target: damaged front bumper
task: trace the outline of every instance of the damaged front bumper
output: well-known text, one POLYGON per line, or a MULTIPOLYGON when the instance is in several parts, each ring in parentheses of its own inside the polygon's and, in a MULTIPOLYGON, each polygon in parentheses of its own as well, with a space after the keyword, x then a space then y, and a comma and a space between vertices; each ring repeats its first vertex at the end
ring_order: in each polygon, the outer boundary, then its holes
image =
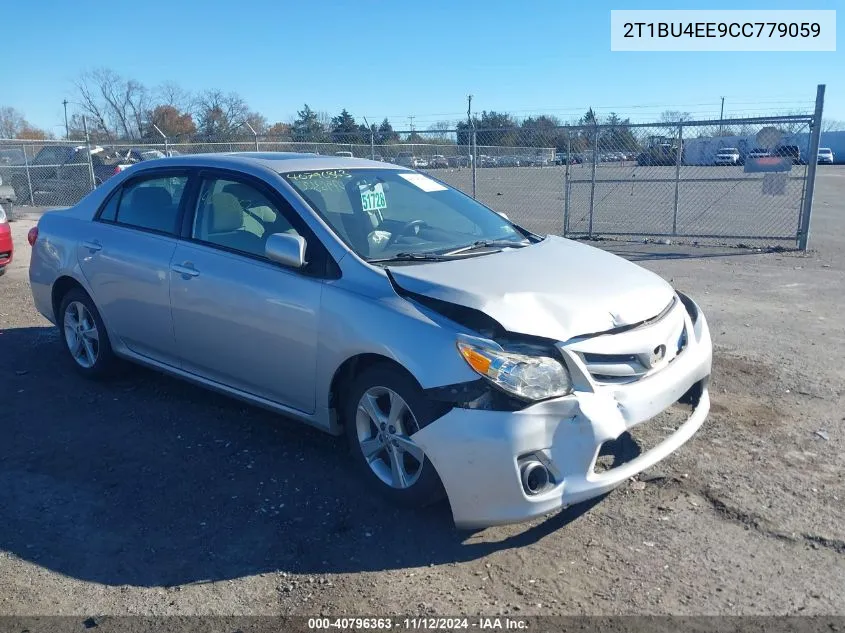
MULTIPOLYGON (((677 306, 683 315, 684 345, 667 365, 628 382, 608 382, 594 378, 578 349, 581 344, 559 346, 574 379, 575 389, 571 395, 540 402, 515 411, 475 409, 456 407, 412 436, 435 467, 448 495, 455 523, 459 528, 475 528, 523 521, 602 495, 676 450, 701 427, 709 411, 709 382, 712 358, 712 343, 704 314, 685 296, 677 306), (666 410, 683 398, 689 399, 693 409, 687 419, 660 443, 624 464, 599 472, 596 465, 602 446, 666 410), (543 463, 552 480, 536 495, 526 491, 520 469, 529 461, 543 463)), ((599 341, 599 346, 621 341, 629 343, 673 327, 669 321, 651 326, 599 341)))

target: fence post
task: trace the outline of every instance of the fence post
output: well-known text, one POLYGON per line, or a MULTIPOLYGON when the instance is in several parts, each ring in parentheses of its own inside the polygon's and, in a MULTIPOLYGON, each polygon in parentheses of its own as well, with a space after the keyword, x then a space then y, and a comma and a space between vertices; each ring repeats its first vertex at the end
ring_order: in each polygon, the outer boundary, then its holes
POLYGON ((371 155, 371 159, 375 161, 374 140, 374 134, 371 128, 370 135, 371 155))
POLYGON ((473 128, 471 143, 472 149, 471 159, 472 191, 472 198, 476 198, 477 155, 477 139, 476 132, 473 128))
POLYGON ((677 140, 677 147, 675 171, 675 188, 673 214, 672 235, 677 236, 677 221, 679 206, 679 198, 680 170, 682 161, 683 147, 683 126, 679 122, 677 140))
POLYGON ((29 194, 30 198, 29 199, 31 205, 34 205, 34 196, 31 177, 30 168, 28 158, 27 149, 26 145, 22 146, 24 153, 26 175, 27 179, 29 194))
POLYGON ((170 156, 168 138, 163 132, 157 125, 153 123, 152 126, 160 135, 164 139, 165 151, 165 156, 170 156))
POLYGON ((596 124, 594 127, 594 137, 592 162, 591 185, 588 226, 588 235, 591 239, 593 236, 593 223, 594 203, 596 179, 596 169, 598 157, 598 143, 599 129, 596 124))
POLYGON ((809 154, 807 158, 808 167, 806 176, 807 182, 798 234, 798 248, 803 251, 807 251, 809 240, 810 224, 818 159, 818 151, 820 143, 821 127, 825 89, 825 84, 817 85, 817 93, 810 140, 809 154))
POLYGON ((567 144, 565 161, 566 161, 565 167, 564 200, 564 223, 563 234, 565 238, 569 232, 570 214, 570 202, 571 176, 570 172, 571 154, 571 131, 567 125, 567 144))
POLYGON ((259 145, 258 134, 248 121, 245 120, 244 123, 248 128, 253 135, 254 136, 255 150, 257 153, 259 150, 259 145))
POLYGON ((87 127, 86 117, 84 115, 82 118, 86 149, 90 180, 92 192, 96 186, 91 149, 90 139, 87 127))

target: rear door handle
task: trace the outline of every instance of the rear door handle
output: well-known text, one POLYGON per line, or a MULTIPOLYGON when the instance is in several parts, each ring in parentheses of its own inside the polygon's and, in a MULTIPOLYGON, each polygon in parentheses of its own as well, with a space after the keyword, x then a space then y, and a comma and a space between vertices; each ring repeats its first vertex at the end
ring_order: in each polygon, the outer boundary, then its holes
POLYGON ((198 270, 194 268, 190 262, 184 262, 182 265, 175 264, 171 266, 171 270, 183 276, 183 278, 194 277, 198 276, 200 274, 198 270))
POLYGON ((96 240, 91 240, 82 242, 82 246, 92 252, 96 252, 101 250, 102 246, 100 242, 96 240))

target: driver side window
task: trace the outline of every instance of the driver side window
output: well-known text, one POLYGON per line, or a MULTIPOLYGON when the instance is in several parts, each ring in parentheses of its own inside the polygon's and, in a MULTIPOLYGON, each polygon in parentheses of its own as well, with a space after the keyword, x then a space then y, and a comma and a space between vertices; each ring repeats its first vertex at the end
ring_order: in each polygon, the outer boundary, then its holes
POLYGON ((198 199, 192 232, 192 237, 199 241, 249 255, 265 257, 265 244, 268 236, 275 233, 298 234, 281 211, 260 191, 252 185, 238 181, 219 178, 207 178, 203 182, 198 199))

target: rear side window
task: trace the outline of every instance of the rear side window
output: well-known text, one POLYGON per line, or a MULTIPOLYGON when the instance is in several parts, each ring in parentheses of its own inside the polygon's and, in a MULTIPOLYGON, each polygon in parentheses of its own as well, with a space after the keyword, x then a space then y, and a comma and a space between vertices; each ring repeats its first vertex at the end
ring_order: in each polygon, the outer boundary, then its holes
MULTIPOLYGON (((177 223, 181 199, 187 183, 187 176, 171 176, 145 180, 132 183, 124 188, 117 204, 115 221, 120 224, 157 232, 173 235, 177 234, 177 223)), ((109 201, 101 217, 104 221, 109 219, 106 215, 110 212, 113 202, 109 201)))

